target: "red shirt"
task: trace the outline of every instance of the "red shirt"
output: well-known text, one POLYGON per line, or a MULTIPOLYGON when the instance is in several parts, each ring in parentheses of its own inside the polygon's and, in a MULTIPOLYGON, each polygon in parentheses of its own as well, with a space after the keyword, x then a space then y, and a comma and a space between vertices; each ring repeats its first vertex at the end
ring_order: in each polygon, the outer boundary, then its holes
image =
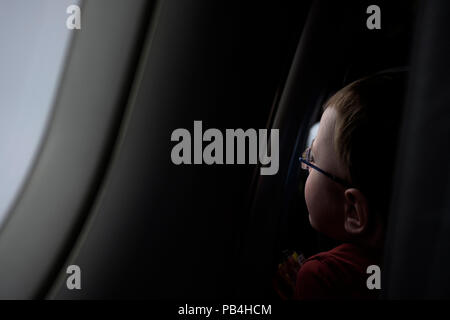
POLYGON ((304 262, 297 275, 295 295, 297 299, 376 299, 380 291, 375 289, 369 290, 366 284, 368 278, 371 274, 366 273, 368 265, 380 265, 381 256, 380 252, 372 249, 363 248, 353 244, 347 243, 339 246, 329 251, 320 253, 309 258, 304 262))

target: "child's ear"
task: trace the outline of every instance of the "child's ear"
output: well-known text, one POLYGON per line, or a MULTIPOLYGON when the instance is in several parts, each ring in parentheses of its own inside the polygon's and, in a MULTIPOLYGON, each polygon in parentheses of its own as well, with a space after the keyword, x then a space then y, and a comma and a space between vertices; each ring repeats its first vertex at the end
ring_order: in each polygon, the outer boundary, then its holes
POLYGON ((366 229, 368 225, 369 213, 368 206, 368 202, 366 198, 362 192, 357 189, 353 188, 349 188, 344 192, 345 198, 344 228, 349 234, 356 235, 362 234, 366 229))

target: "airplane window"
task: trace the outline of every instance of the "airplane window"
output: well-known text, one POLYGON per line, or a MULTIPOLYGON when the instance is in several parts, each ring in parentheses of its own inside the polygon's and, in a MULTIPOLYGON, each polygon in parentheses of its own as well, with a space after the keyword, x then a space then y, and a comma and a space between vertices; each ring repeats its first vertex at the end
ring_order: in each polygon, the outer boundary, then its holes
POLYGON ((311 146, 313 140, 316 136, 318 132, 319 126, 319 122, 317 122, 311 127, 308 135, 307 146, 311 146))
POLYGON ((0 225, 4 220, 9 208, 12 204, 32 164, 34 156, 38 150, 40 141, 43 136, 60 79, 70 38, 74 31, 70 31, 66 26, 66 21, 69 16, 66 11, 68 6, 74 4, 79 4, 79 0, 42 0, 36 1, 22 0, 0 1, 0 42, 2 46, 0 53, 0 169, 0 225))

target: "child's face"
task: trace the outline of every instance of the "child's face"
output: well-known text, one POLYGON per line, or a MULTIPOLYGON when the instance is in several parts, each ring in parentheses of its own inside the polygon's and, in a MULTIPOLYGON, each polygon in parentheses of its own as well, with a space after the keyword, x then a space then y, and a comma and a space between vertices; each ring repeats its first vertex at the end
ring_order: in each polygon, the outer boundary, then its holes
MULTIPOLYGON (((307 206, 309 213, 309 220, 314 229, 332 238, 340 240, 345 239, 346 235, 344 227, 344 214, 345 204, 344 189, 342 186, 316 170, 310 168, 308 177, 305 187, 305 197, 307 206)), ((334 147, 334 131, 336 119, 336 110, 330 106, 324 112, 321 119, 317 135, 312 145, 311 151, 314 163, 318 167, 330 173, 342 178, 346 178, 346 171, 339 158, 334 147)))

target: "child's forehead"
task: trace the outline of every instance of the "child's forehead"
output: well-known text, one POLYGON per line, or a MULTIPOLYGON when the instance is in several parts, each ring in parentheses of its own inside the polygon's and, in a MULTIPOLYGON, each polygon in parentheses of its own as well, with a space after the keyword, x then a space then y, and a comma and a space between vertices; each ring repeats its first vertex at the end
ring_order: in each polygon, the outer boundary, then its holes
POLYGON ((336 175, 342 177, 346 177, 346 168, 340 160, 337 153, 335 143, 335 129, 338 112, 334 107, 329 107, 324 112, 321 119, 317 135, 312 144, 311 150, 312 150, 315 159, 323 169, 336 175))
POLYGON ((327 108, 322 115, 317 135, 313 141, 317 144, 331 143, 333 142, 334 132, 336 121, 336 110, 333 108, 327 108))
POLYGON ((337 111, 334 106, 329 106, 331 107, 326 108, 322 114, 320 122, 320 126, 329 126, 334 125, 336 119, 337 111))

